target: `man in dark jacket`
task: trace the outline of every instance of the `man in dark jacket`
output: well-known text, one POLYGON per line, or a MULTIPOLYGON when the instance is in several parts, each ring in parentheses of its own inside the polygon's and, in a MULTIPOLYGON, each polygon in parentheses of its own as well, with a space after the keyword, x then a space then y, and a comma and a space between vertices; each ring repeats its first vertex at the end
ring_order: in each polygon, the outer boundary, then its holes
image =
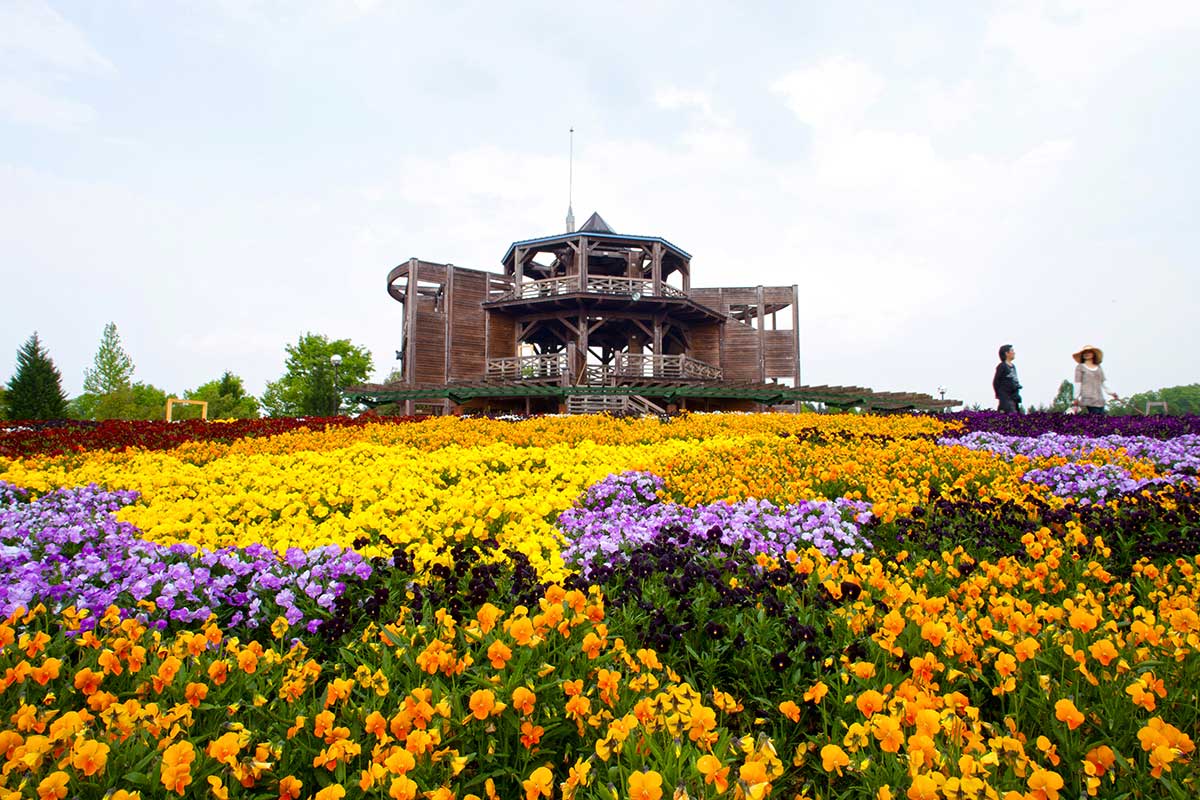
POLYGON ((995 395, 999 402, 998 410, 1002 412, 1019 413, 1019 408, 1022 402, 1020 395, 1021 388, 1013 362, 1015 358, 1015 351, 1012 345, 1006 344, 999 349, 1000 362, 996 368, 993 380, 993 386, 995 395))

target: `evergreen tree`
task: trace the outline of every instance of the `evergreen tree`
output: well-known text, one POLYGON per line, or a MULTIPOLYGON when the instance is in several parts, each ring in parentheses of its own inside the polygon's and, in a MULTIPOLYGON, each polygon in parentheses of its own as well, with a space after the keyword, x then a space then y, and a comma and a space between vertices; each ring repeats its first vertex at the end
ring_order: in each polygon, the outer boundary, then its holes
POLYGON ((63 419, 66 415, 66 397, 62 388, 61 375, 41 343, 36 331, 17 352, 17 370, 9 386, 7 401, 9 419, 63 419))
POLYGON ((133 362, 122 346, 115 323, 110 322, 105 326, 100 345, 94 359, 93 367, 85 371, 84 388, 86 393, 97 395, 107 395, 130 387, 134 368, 133 362))
POLYGON ((1071 407, 1074 399, 1074 386, 1072 381, 1064 379, 1061 383, 1057 393, 1051 405, 1050 410, 1057 412, 1064 412, 1071 407))
POLYGON ((101 341, 93 362, 93 367, 85 371, 84 382, 84 394, 73 404, 72 413, 85 413, 87 418, 100 420, 111 419, 149 419, 147 408, 135 408, 141 400, 145 400, 145 392, 132 382, 134 367, 133 361, 123 348, 115 323, 110 322, 105 326, 101 341))

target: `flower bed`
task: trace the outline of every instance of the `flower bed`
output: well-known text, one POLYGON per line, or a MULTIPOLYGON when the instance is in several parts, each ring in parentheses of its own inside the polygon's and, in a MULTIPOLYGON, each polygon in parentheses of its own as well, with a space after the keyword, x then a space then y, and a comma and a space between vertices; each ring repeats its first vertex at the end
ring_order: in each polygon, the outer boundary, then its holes
POLYGON ((50 447, 0 462, 0 587, 8 618, 0 625, 0 789, 25 797, 232 797, 615 798, 1195 796, 1200 673, 1200 493, 1193 484, 1197 430, 1182 428, 1013 429, 991 416, 931 417, 696 415, 667 422, 555 417, 512 422, 437 419, 400 423, 312 426, 225 440, 210 436, 161 448, 50 447))

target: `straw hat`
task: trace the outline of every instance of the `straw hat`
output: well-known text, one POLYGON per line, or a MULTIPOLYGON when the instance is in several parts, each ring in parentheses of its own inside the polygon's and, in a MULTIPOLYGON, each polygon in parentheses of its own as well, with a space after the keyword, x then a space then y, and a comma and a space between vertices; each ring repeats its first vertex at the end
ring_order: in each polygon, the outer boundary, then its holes
POLYGON ((1102 362, 1103 356, 1103 352, 1100 348, 1090 345, 1086 345, 1073 355, 1074 360, 1078 363, 1083 363, 1082 353, 1091 350, 1095 355, 1094 363, 1098 365, 1102 362))

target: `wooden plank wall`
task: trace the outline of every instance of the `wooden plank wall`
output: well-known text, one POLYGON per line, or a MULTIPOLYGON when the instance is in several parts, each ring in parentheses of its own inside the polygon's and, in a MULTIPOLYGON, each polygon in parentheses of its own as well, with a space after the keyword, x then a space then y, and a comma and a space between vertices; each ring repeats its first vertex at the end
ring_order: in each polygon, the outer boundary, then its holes
POLYGON ((447 322, 450 333, 448 356, 448 379, 474 381, 482 379, 486 370, 485 342, 485 312, 481 305, 486 300, 488 274, 473 270, 452 268, 449 277, 449 295, 451 299, 448 305, 449 318, 447 322))
POLYGON ((514 357, 518 355, 516 341, 516 328, 514 318, 508 315, 494 312, 487 315, 486 320, 485 340, 486 358, 499 358, 514 357))
MULTIPOLYGON (((761 329, 757 318, 749 324, 731 320, 720 326, 716 350, 710 343, 694 335, 694 357, 721 366, 724 381, 762 381, 774 378, 793 378, 796 373, 797 356, 794 330, 771 330, 769 314, 761 329)), ((742 287, 701 288, 691 287, 687 295, 695 301, 728 315, 732 306, 789 305, 793 302, 793 287, 761 287, 742 287)), ((780 322, 791 325, 793 309, 789 308, 781 313, 787 316, 780 322)))
MULTIPOLYGON (((415 354, 412 376, 416 383, 445 383, 446 309, 448 305, 444 301, 439 309, 434 297, 416 295, 416 301, 412 310, 415 354)), ((410 281, 415 277, 418 288, 423 283, 439 282, 445 285, 447 273, 446 265, 421 262, 417 265, 416 276, 410 275, 410 281)))
MULTIPOLYGON (((748 381, 757 382, 762 380, 759 330, 757 324, 748 324, 739 321, 731 320, 724 325, 721 367, 723 371, 723 381, 748 381)), ((721 310, 727 314, 732 306, 755 305, 759 302, 759 294, 756 287, 720 288, 722 306, 721 310)))
POLYGON ((695 327, 691 329, 692 345, 692 357, 711 365, 716 366, 720 365, 721 330, 722 326, 714 323, 695 327))
POLYGON ((793 378, 796 367, 796 359, 794 333, 790 330, 768 330, 764 332, 765 342, 765 349, 766 375, 767 380, 774 378, 793 378))

